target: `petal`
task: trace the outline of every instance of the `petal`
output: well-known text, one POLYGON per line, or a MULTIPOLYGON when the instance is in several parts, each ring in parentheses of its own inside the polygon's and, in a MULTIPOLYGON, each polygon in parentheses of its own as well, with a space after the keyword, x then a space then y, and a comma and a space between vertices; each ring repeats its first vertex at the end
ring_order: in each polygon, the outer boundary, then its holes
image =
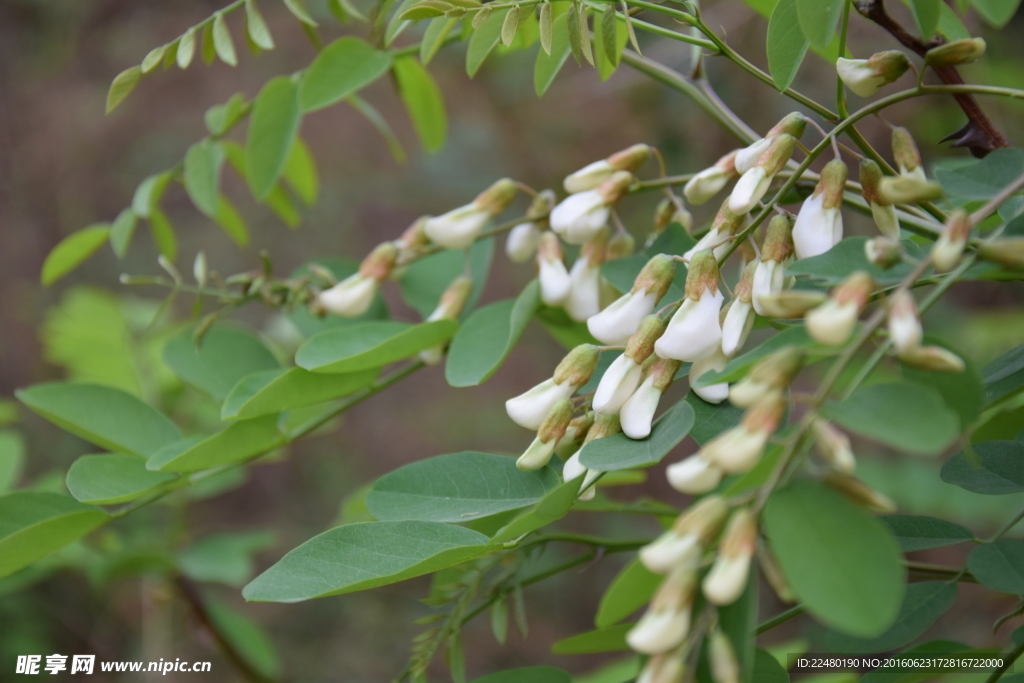
POLYGON ((627 400, 620 409, 620 424, 623 432, 631 439, 642 439, 648 437, 651 431, 653 419, 663 393, 654 387, 654 377, 647 377, 640 386, 627 400))
POLYGON ((479 209, 472 203, 449 212, 443 215, 429 219, 424 226, 425 233, 434 242, 448 249, 462 249, 471 245, 475 240, 483 226, 489 218, 489 214, 485 211, 479 209))
POLYGON ((694 495, 710 491, 718 485, 723 475, 722 471, 698 455, 693 455, 666 468, 666 476, 669 483, 675 490, 685 494, 694 495))
POLYGON ((731 558, 720 554, 702 583, 703 591, 709 602, 716 605, 727 605, 736 601, 743 592, 747 584, 751 559, 749 555, 744 555, 731 558))
POLYGON ((506 401, 506 411, 511 419, 524 428, 535 430, 539 428, 551 410, 555 403, 570 397, 576 388, 567 382, 556 384, 553 379, 549 379, 521 395, 506 401))
POLYGON ((612 345, 624 345, 632 335, 639 327, 644 318, 651 314, 656 303, 656 293, 646 293, 642 290, 625 294, 605 309, 596 315, 588 319, 587 323, 590 333, 602 343, 612 345))
POLYGON ((373 278, 361 276, 357 273, 347 278, 342 282, 319 294, 318 301, 326 310, 334 314, 347 317, 358 317, 368 310, 379 287, 379 283, 373 278))
POLYGON ((687 298, 674 315, 662 337, 656 342, 655 349, 659 356, 687 362, 697 361, 712 354, 719 346, 722 334, 719 320, 720 310, 724 297, 721 292, 705 291, 697 302, 687 298))
POLYGON ((558 306, 564 303, 569 295, 571 284, 571 280, 563 262, 559 260, 551 261, 544 259, 539 259, 539 281, 542 301, 549 306, 558 306))
POLYGON ((581 322, 587 321, 590 317, 600 312, 600 272, 599 267, 592 265, 587 258, 579 258, 574 264, 570 274, 571 287, 564 305, 567 312, 572 319, 581 322))
POLYGON ((730 308, 723 323, 721 348, 726 357, 731 358, 742 349, 752 329, 755 319, 753 312, 754 305, 736 300, 730 308))
POLYGON ((624 355, 620 355, 609 367, 601 378, 593 399, 592 405, 595 412, 608 415, 618 413, 622 406, 635 390, 640 380, 642 369, 640 365, 624 355))
POLYGON ((742 175, 734 188, 729 200, 729 208, 734 214, 746 214, 757 205, 767 191, 772 179, 763 167, 755 166, 742 175))

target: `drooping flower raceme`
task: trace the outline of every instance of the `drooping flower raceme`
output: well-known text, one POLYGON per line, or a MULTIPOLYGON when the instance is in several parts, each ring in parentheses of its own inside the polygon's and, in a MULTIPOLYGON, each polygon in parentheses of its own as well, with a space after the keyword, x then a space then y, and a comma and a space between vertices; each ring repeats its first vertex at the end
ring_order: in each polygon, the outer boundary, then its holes
POLYGON ((600 282, 601 278, 600 267, 604 260, 607 237, 607 230, 602 230, 592 239, 584 244, 577 259, 569 273, 570 281, 570 290, 564 304, 565 310, 573 320, 584 322, 600 311, 600 282))
POLYGON ((825 253, 843 239, 843 223, 841 209, 848 172, 846 164, 838 158, 828 163, 822 171, 820 179, 812 195, 805 200, 797 216, 792 233, 797 258, 801 259, 815 256, 825 253))
POLYGON ((571 279, 564 263, 561 246, 557 236, 551 232, 544 232, 541 236, 537 254, 538 276, 541 300, 548 306, 561 306, 568 298, 571 287, 571 279))
POLYGON ((379 245, 364 259, 356 273, 318 295, 316 302, 319 307, 333 314, 348 317, 356 317, 365 313, 370 307, 382 281, 388 277, 394 267, 399 251, 395 244, 388 242, 379 245))
POLYGON ((729 208, 733 213, 745 214, 751 211, 763 198, 776 174, 782 170, 792 154, 797 140, 793 136, 784 133, 774 138, 769 146, 764 150, 750 169, 744 172, 734 187, 729 199, 729 208))
POLYGON ((576 347, 566 355, 556 368, 552 377, 519 396, 506 401, 506 410, 510 418, 522 427, 533 430, 538 429, 546 418, 555 404, 569 397, 589 380, 597 366, 599 355, 598 349, 591 345, 585 344, 576 347))
POLYGON ((716 605, 727 605, 736 601, 745 589, 750 571, 750 565, 756 551, 758 529, 756 517, 748 508, 738 508, 731 517, 719 545, 718 553, 711 569, 705 577, 702 584, 703 593, 709 602, 716 605))
POLYGON ((539 469, 547 465, 553 455, 556 445, 564 435, 572 418, 574 407, 570 399, 562 399, 554 404, 539 428, 535 439, 517 461, 517 468, 524 471, 531 471, 539 469))
POLYGON ((852 333, 859 316, 875 287, 875 283, 869 275, 861 270, 853 273, 831 292, 829 299, 805 315, 806 326, 809 333, 819 343, 837 346, 846 342, 852 333))
POLYGON ((566 177, 563 183, 565 191, 570 194, 574 194, 594 189, 610 178, 618 171, 636 171, 647 161, 651 154, 651 148, 644 144, 637 144, 618 152, 605 159, 590 164, 566 177))
POLYGON ((730 508, 723 497, 715 495, 709 495, 699 500, 677 518, 671 529, 665 532, 654 541, 639 550, 639 559, 648 570, 660 574, 666 574, 675 569, 696 569, 707 546, 715 539, 725 522, 730 508))
POLYGON ((624 353, 613 361, 600 380, 592 402, 593 409, 599 414, 614 414, 618 412, 640 384, 643 364, 653 352, 655 343, 665 330, 665 323, 658 315, 652 315, 645 318, 638 330, 631 336, 624 353))
POLYGON ((722 337, 721 348, 722 352, 727 358, 731 358, 743 348, 753 327, 755 320, 753 304, 753 282, 756 271, 760 263, 757 259, 748 263, 744 269, 740 281, 734 289, 734 298, 726 313, 722 326, 722 337))
POLYGON ((697 589, 696 572, 692 569, 680 568, 668 573, 652 599, 649 607, 639 621, 628 633, 626 639, 632 649, 643 654, 656 654, 672 650, 683 642, 690 629, 691 610, 697 589))
POLYGON ((865 159, 860 162, 859 177, 862 188, 862 193, 871 210, 873 219, 880 232, 885 236, 894 240, 899 240, 900 234, 900 224, 894 205, 880 194, 880 186, 884 176, 880 166, 874 161, 870 159, 865 159))
POLYGON ((671 384, 681 365, 681 361, 661 358, 653 354, 645 363, 640 385, 620 408, 620 418, 623 434, 632 439, 643 439, 650 435, 653 420, 662 396, 671 384))
POLYGON ((841 57, 837 60, 836 67, 839 76, 848 88, 860 97, 872 97, 882 86, 895 82, 909 69, 910 63, 905 54, 895 49, 874 54, 869 59, 848 59, 841 57))
POLYGON ((736 166, 736 156, 740 150, 735 150, 721 158, 712 166, 700 172, 687 182, 683 190, 684 195, 691 204, 698 205, 705 203, 723 189, 730 180, 739 176, 736 166))
POLYGON ((436 243, 448 249, 462 249, 468 247, 475 241, 484 225, 488 220, 504 211, 514 198, 518 188, 514 181, 506 178, 498 181, 482 193, 471 203, 453 210, 441 216, 434 217, 427 220, 424 229, 427 236, 436 243))
POLYGON ((553 209, 549 218, 551 229, 569 244, 582 244, 592 239, 607 224, 612 206, 618 202, 635 179, 628 171, 617 171, 596 188, 570 195, 553 209))
MULTIPOLYGON (((438 305, 428 318, 426 322, 431 322, 444 319, 456 319, 461 313, 473 289, 473 282, 471 278, 463 275, 456 278, 446 289, 440 298, 438 305)), ((443 356, 444 346, 440 345, 423 350, 419 353, 419 357, 426 365, 434 365, 439 364, 443 356)))
POLYGON ((675 272, 675 260, 670 256, 660 254, 651 258, 635 279, 632 289, 595 316, 587 320, 588 329, 593 336, 604 344, 615 345, 624 345, 639 327, 644 318, 649 315, 671 285, 675 272))
POLYGON ((751 297, 754 310, 761 315, 769 315, 763 302, 764 298, 777 294, 783 290, 785 285, 785 269, 794 259, 795 248, 793 240, 793 224, 788 215, 779 214, 772 217, 768 225, 760 259, 753 276, 751 297))
POLYGON ((687 362, 696 361, 711 355, 721 343, 722 334, 719 316, 724 297, 718 288, 719 268, 711 250, 697 252, 691 259, 685 287, 686 297, 673 316, 665 332, 657 342, 655 349, 659 356, 687 362))

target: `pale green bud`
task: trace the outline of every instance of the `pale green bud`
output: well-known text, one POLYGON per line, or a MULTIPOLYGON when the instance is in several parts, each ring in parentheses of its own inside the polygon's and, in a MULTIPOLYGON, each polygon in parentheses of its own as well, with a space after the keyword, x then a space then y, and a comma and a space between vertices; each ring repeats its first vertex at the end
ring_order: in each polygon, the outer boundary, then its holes
POLYGON ((699 301, 706 290, 718 293, 719 267, 712 250, 704 250, 698 252, 691 257, 685 287, 686 297, 694 301, 699 301))
POLYGON ((986 48, 986 41, 981 38, 971 38, 950 42, 931 49, 925 55, 925 64, 934 67, 953 66, 969 63, 975 61, 984 55, 986 48))
POLYGON ((569 352, 558 365, 553 374, 553 378, 556 384, 560 385, 567 382, 572 386, 581 386, 589 381, 598 364, 600 352, 594 345, 584 344, 576 347, 569 352))

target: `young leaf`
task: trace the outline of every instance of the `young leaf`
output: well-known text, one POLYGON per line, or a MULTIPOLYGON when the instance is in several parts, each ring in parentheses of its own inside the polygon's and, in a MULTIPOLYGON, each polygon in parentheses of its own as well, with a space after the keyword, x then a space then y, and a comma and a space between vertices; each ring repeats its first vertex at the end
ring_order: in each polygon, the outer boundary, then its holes
POLYGON ((0 493, 17 485, 25 463, 25 454, 26 450, 24 439, 20 433, 12 430, 0 431, 0 493))
POLYGON ((634 627, 636 623, 626 623, 595 630, 571 636, 556 642, 551 647, 551 652, 558 655, 583 654, 618 651, 627 651, 631 648, 626 642, 626 634, 634 627))
POLYGON ((499 368, 511 351, 540 304, 538 283, 533 280, 517 298, 494 303, 475 311, 460 328, 453 339, 449 349, 444 376, 451 387, 475 386, 484 382, 499 368))
POLYGON ((839 494, 812 481, 801 480, 777 491, 770 497, 764 516, 764 528, 783 574, 797 596, 817 619, 845 633, 867 638, 876 636, 888 629, 895 621, 904 592, 904 572, 900 550, 888 527, 839 494))
POLYGON ((422 350, 447 342, 454 334, 459 325, 455 320, 444 319, 415 325, 393 321, 365 322, 342 328, 328 329, 316 335, 303 344, 296 353, 296 364, 311 371, 330 373, 343 373, 378 367, 412 356, 422 350))
POLYGON ((787 672, 773 655, 763 649, 755 648, 753 671, 753 675, 752 680, 756 683, 790 683, 790 678, 787 672))
POLYGON ((288 9, 300 22, 309 27, 315 27, 319 25, 311 16, 306 8, 303 0, 284 0, 284 3, 288 9))
POLYGON ((244 220, 230 201, 223 194, 218 197, 217 211, 213 218, 222 229, 238 246, 243 247, 249 244, 249 230, 244 220))
POLYGON ((797 0, 779 0, 771 15, 766 38, 769 69, 777 89, 784 91, 789 87, 796 75, 810 45, 802 30, 798 19, 797 0))
POLYGON ((223 401, 242 378, 253 373, 280 368, 280 363, 256 335, 244 329, 226 325, 215 325, 206 332, 198 349, 193 338, 193 330, 189 329, 170 339, 163 350, 163 361, 181 380, 199 389, 219 402, 223 401))
POLYGON ((447 132, 447 121, 442 94, 431 76, 415 57, 403 57, 395 60, 393 67, 397 81, 399 93, 406 106, 418 135, 426 151, 431 153, 439 150, 444 144, 447 132))
POLYGON ((542 96, 550 86, 557 74, 561 69, 570 53, 570 46, 567 25, 568 17, 572 12, 567 12, 554 19, 552 26, 550 51, 540 51, 537 55, 534 71, 534 84, 537 95, 542 96))
POLYGON ((150 74, 163 61, 164 55, 168 47, 166 44, 153 49, 146 55, 140 67, 143 74, 150 74))
POLYGON ((509 617, 507 601, 503 596, 492 605, 489 612, 491 628, 497 642, 503 645, 506 643, 509 621, 509 617))
POLYGON ((73 270, 87 259, 109 240, 111 229, 110 224, 97 224, 82 229, 66 237, 54 247, 45 259, 41 272, 41 283, 45 286, 51 284, 73 270))
POLYGON ((511 9, 506 12, 501 30, 501 42, 506 47, 511 45, 519 25, 520 11, 519 5, 515 4, 511 9))
POLYGON ((846 0, 796 0, 799 25, 810 44, 819 49, 825 49, 830 43, 835 32, 840 16, 846 4, 846 0))
POLYGON ((993 543, 983 544, 973 549, 967 559, 967 567, 977 580, 985 587, 995 591, 1019 595, 1024 592, 1024 541, 1002 538, 993 543))
POLYGON ((543 51, 550 56, 552 52, 553 28, 553 11, 551 2, 546 1, 541 5, 540 14, 540 40, 543 51))
POLYGON ((420 58, 423 65, 427 65, 442 46, 451 30, 459 23, 460 19, 455 17, 447 17, 443 16, 432 19, 429 23, 420 44, 420 58))
POLYGON ((298 131, 301 118, 299 103, 298 88, 291 78, 282 76, 269 80, 254 100, 245 149, 246 179, 255 198, 261 201, 269 194, 283 171, 284 165, 298 131))
POLYGON ((943 0, 911 0, 911 8, 913 16, 921 37, 926 41, 931 39, 934 35, 938 27, 941 7, 944 3, 943 0))
POLYGON ((642 440, 633 440, 620 433, 592 441, 582 448, 579 461, 591 470, 610 471, 652 466, 658 463, 677 445, 688 435, 695 422, 695 413, 690 404, 685 401, 680 401, 655 421, 650 436, 642 440))
POLYGON ((83 503, 108 505, 130 501, 145 495, 161 485, 177 478, 171 473, 150 472, 146 470, 144 461, 131 456, 108 454, 82 456, 75 461, 68 470, 66 481, 68 489, 75 498, 83 503))
POLYGON ((958 453, 944 463, 941 472, 942 480, 976 493, 991 495, 1003 495, 1024 492, 1024 443, 1017 441, 988 441, 971 445, 970 449, 958 453))
POLYGON ((199 436, 181 440, 164 448, 147 461, 146 466, 151 471, 174 472, 191 472, 243 461, 283 445, 287 439, 278 427, 278 415, 268 415, 262 417, 234 422, 225 429, 209 437, 199 436))
POLYGON ((578 65, 582 63, 583 59, 583 49, 581 41, 581 35, 586 29, 580 25, 580 13, 577 9, 575 1, 566 12, 567 21, 566 26, 567 37, 570 49, 574 58, 578 65))
POLYGON ((872 653, 892 651, 914 640, 950 609, 958 595, 957 584, 938 581, 926 581, 908 585, 899 613, 894 623, 884 633, 872 638, 858 638, 830 631, 825 637, 830 652, 857 653, 872 653))
POLYGON ((255 372, 240 379, 224 400, 221 412, 221 420, 246 419, 318 404, 352 394, 370 385, 380 375, 377 368, 345 374, 333 374, 313 373, 301 368, 280 369, 255 372))
POLYGON ((96 384, 51 382, 36 385, 14 392, 18 399, 35 412, 67 431, 105 449, 147 458, 165 447, 182 439, 179 430, 169 419, 136 397, 122 390, 96 384))
POLYGON ((390 53, 373 49, 371 45, 356 37, 347 36, 334 41, 322 50, 306 70, 300 85, 300 98, 303 110, 308 112, 320 109, 347 97, 381 77, 392 66, 390 53))
POLYGON ((350 104, 366 118, 368 119, 385 141, 394 160, 400 164, 405 162, 407 157, 399 139, 384 117, 370 104, 356 95, 351 95, 345 100, 350 104))
POLYGON ((947 546, 974 540, 975 536, 969 529, 953 522, 925 516, 907 515, 889 515, 878 518, 889 526, 904 553, 947 546))
POLYGON ((213 25, 213 41, 217 56, 225 63, 231 66, 237 66, 237 56, 231 35, 225 19, 223 13, 216 13, 213 25))
POLYGON ((634 559, 618 573, 601 598, 595 620, 595 626, 599 629, 607 628, 626 618, 647 604, 665 578, 647 569, 638 559, 634 559))
POLYGON ((138 217, 149 219, 152 208, 156 207, 171 178, 171 174, 166 171, 146 177, 138 186, 133 196, 131 208, 138 217))
POLYGON ((316 536, 293 550, 247 585, 242 592, 246 600, 265 602, 292 602, 353 592, 391 583, 436 571, 488 552, 492 548, 486 536, 468 529, 438 522, 393 521, 351 524, 335 528, 316 536))
POLYGON ((254 44, 260 48, 266 50, 270 50, 274 48, 274 41, 266 24, 255 3, 255 0, 246 0, 245 8, 246 28, 248 35, 254 44))
POLYGON ((611 63, 613 67, 617 67, 619 63, 621 52, 624 46, 624 42, 620 42, 618 30, 618 15, 613 5, 609 5, 602 14, 601 23, 601 33, 603 52, 606 59, 611 63))
MULTIPOLYGON (((580 46, 583 57, 591 66, 595 65, 591 43, 591 38, 588 20, 587 5, 583 2, 577 3, 577 10, 579 17, 578 28, 579 32, 580 46)), ((570 8, 569 12, 572 12, 572 8, 570 8)))
POLYGON ((154 243, 162 255, 173 263, 176 259, 177 253, 177 241, 173 227, 166 215, 163 211, 156 207, 150 209, 149 221, 150 231, 154 243))
POLYGON ((220 172, 225 159, 224 151, 217 141, 205 139, 192 145, 185 155, 183 167, 183 181, 186 191, 196 208, 207 216, 213 216, 217 214, 220 180, 220 172))
POLYGON ((212 23, 204 26, 201 39, 201 56, 204 63, 208 66, 213 63, 217 55, 216 50, 216 46, 214 40, 212 23))
POLYGON ((120 259, 124 258, 133 235, 137 224, 137 218, 134 212, 131 208, 126 208, 120 212, 110 228, 109 240, 112 248, 116 256, 120 259))
POLYGON ((471 78, 475 76, 480 67, 499 41, 509 9, 492 12, 483 20, 481 25, 475 29, 469 41, 466 58, 466 65, 467 73, 471 78))
POLYGON ((87 534, 108 521, 110 517, 100 509, 82 504, 67 496, 45 492, 14 492, 0 498, 0 519, 3 523, 0 527, 0 577, 5 577, 87 534))
POLYGON ((316 203, 319 192, 319 181, 315 161, 308 147, 301 137, 297 137, 294 142, 287 158, 283 172, 283 178, 305 204, 310 205, 316 203))
POLYGON ((178 67, 183 70, 188 68, 193 58, 195 51, 195 27, 188 29, 180 38, 176 55, 176 62, 178 67))
MULTIPOLYGON (((882 269, 868 261, 865 254, 865 244, 869 238, 858 236, 852 236, 843 240, 824 254, 799 260, 787 267, 787 276, 808 276, 816 284, 832 286, 837 285, 855 271, 866 271, 879 285, 896 285, 909 275, 913 267, 910 263, 902 262, 886 270, 882 269)), ((910 240, 904 240, 901 245, 912 258, 926 258, 927 254, 916 244, 910 240)))
POLYGON ((123 71, 114 78, 109 89, 106 102, 106 113, 108 114, 120 104, 130 93, 135 87, 139 81, 142 75, 142 69, 138 66, 134 66, 123 71))

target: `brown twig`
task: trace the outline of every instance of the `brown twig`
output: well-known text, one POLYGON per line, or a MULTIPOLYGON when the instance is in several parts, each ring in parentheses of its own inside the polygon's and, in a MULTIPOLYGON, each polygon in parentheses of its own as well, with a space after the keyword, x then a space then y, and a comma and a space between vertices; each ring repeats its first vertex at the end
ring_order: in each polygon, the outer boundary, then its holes
MULTIPOLYGON (((946 137, 942 141, 953 140, 952 147, 967 147, 975 157, 982 158, 995 149, 1010 146, 1006 138, 989 119, 973 95, 961 93, 953 96, 969 120, 963 127, 946 137)), ((886 30, 903 45, 923 57, 931 49, 943 43, 945 39, 938 37, 926 41, 913 35, 888 14, 884 6, 884 0, 858 0, 853 4, 860 14, 886 30)), ((964 83, 957 69, 951 66, 933 66, 934 73, 947 85, 959 85, 964 83)))

